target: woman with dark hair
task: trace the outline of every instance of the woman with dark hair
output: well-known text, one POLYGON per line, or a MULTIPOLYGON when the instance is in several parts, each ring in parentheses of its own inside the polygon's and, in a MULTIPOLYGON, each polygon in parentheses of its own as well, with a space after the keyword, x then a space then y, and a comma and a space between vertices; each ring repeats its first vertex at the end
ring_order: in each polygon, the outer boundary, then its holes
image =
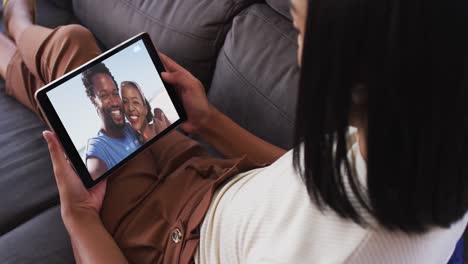
MULTIPOLYGON (((65 160, 54 134, 46 132, 60 195, 63 220, 69 233, 78 262, 197 263, 443 263, 448 260, 468 221, 468 147, 467 75, 468 51, 468 2, 463 0, 428 1, 424 0, 361 0, 325 1, 292 0, 291 10, 298 33, 298 55, 301 72, 299 99, 297 109, 296 148, 286 152, 250 134, 214 108, 208 101, 201 83, 188 72, 166 56, 161 55, 167 71, 161 76, 176 88, 188 113, 188 120, 181 128, 209 143, 228 159, 223 160, 212 158, 196 143, 176 132, 167 135, 109 179, 92 190, 86 190, 65 160)), ((30 57, 16 55, 8 68, 7 87, 14 96, 18 89, 35 90, 19 81, 21 76, 14 66, 22 60, 60 66, 46 54, 57 52, 52 44, 63 40, 76 32, 56 28, 30 57)), ((28 35, 37 32, 39 28, 22 25, 18 16, 8 29, 16 36, 23 30, 23 36, 16 43, 21 50, 28 35)), ((67 61, 82 62, 94 48, 79 52, 75 49, 59 51, 76 59, 67 61)), ((87 41, 88 46, 95 46, 93 38, 83 33, 78 39, 87 41)), ((47 80, 56 76, 47 72, 47 80)), ((0 45, 8 47, 4 38, 0 45)))
POLYGON ((138 132, 141 137, 141 143, 144 143, 150 140, 165 129, 170 126, 170 122, 160 108, 155 108, 152 112, 151 106, 137 83, 132 81, 123 81, 120 86, 122 101, 125 114, 126 117, 134 129, 138 132))

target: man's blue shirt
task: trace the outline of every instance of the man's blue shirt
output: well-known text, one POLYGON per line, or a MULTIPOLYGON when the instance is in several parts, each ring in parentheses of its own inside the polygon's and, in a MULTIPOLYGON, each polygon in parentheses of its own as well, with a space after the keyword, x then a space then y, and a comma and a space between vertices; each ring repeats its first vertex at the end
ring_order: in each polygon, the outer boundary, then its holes
POLYGON ((110 169, 129 155, 139 148, 141 144, 138 142, 137 133, 133 129, 130 124, 126 123, 124 130, 124 138, 112 138, 99 131, 96 136, 88 140, 86 152, 86 160, 91 157, 99 158, 107 165, 108 169, 110 169))

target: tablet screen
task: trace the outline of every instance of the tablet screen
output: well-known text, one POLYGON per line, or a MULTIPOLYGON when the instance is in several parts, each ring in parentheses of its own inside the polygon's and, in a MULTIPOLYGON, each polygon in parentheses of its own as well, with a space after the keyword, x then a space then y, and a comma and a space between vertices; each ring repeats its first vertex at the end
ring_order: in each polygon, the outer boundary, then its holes
POLYGON ((48 97, 71 141, 89 172, 93 180, 97 179, 136 151, 172 124, 181 119, 161 79, 157 69, 143 41, 139 40, 115 54, 93 65, 74 77, 47 92, 48 97))

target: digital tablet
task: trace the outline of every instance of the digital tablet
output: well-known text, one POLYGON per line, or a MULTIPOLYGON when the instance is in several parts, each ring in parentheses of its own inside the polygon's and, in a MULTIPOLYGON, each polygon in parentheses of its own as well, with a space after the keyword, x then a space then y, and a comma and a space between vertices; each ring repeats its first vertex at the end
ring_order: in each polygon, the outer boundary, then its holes
POLYGON ((111 174, 150 145, 176 127, 186 119, 185 111, 173 87, 163 81, 160 75, 165 69, 151 40, 147 33, 142 33, 130 39, 44 87, 36 92, 35 97, 46 120, 57 136, 62 145, 69 162, 83 182, 86 187, 90 188, 111 174))

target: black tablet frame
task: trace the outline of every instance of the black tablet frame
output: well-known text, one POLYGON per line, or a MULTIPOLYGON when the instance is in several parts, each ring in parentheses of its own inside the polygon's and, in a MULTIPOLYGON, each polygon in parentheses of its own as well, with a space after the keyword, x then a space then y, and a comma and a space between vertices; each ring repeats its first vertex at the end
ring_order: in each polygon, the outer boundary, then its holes
POLYGON ((50 128, 54 131, 62 146, 68 159, 70 164, 81 179, 86 188, 91 188, 101 181, 109 176, 123 165, 143 151, 149 146, 162 137, 174 129, 188 118, 180 99, 173 86, 164 81, 161 76, 161 72, 165 72, 165 68, 158 55, 158 53, 147 33, 141 33, 88 62, 71 72, 43 87, 35 93, 36 100, 50 128), (62 123, 47 95, 48 92, 56 88, 90 68, 125 49, 140 40, 142 40, 163 83, 180 118, 152 139, 144 144, 138 149, 98 178, 94 181, 89 172, 62 123))

